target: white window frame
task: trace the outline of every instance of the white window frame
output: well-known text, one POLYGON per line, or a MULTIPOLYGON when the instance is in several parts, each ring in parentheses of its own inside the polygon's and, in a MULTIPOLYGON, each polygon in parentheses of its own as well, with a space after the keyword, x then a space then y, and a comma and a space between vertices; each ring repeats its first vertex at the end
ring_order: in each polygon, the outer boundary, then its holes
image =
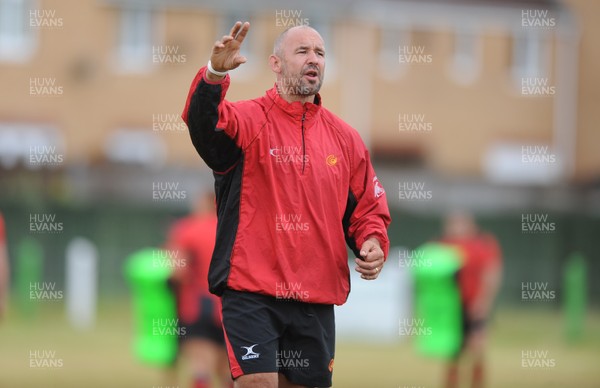
POLYGON ((400 63, 399 58, 399 51, 401 46, 409 46, 411 41, 411 32, 409 28, 389 27, 385 26, 380 29, 380 45, 378 55, 378 73, 381 78, 388 80, 396 80, 403 76, 408 72, 409 66, 407 63, 400 63))
MULTIPOLYGON (((31 147, 37 147, 48 146, 55 147, 57 153, 64 154, 66 147, 66 141, 63 134, 53 124, 23 122, 0 122, 0 166, 4 168, 9 169, 21 164, 29 169, 36 170, 44 167, 30 164, 30 151, 31 147)), ((55 166, 51 165, 47 168, 55 168, 55 166)))
POLYGON ((159 169, 164 167, 167 159, 167 146, 163 138, 148 128, 142 128, 120 127, 108 134, 104 146, 104 152, 108 160, 114 163, 119 163, 137 165, 141 165, 153 169, 159 169))
POLYGON ((528 77, 547 77, 549 73, 548 65, 550 62, 550 41, 545 32, 538 29, 523 29, 513 32, 511 72, 514 80, 520 90, 522 79, 528 77))
POLYGON ((156 10, 149 6, 143 6, 135 5, 133 6, 125 6, 119 9, 119 22, 116 52, 116 56, 117 68, 119 72, 128 73, 147 73, 157 66, 152 59, 154 47, 160 44, 160 25, 160 13, 156 10))
POLYGON ((30 12, 34 9, 32 0, 0 0, 0 61, 5 62, 12 62, 19 63, 26 62, 31 59, 35 51, 37 43, 37 31, 30 26, 30 12))
POLYGON ((478 78, 481 72, 482 62, 482 41, 481 32, 477 29, 460 27, 455 30, 453 52, 451 61, 448 68, 451 78, 457 83, 463 85, 468 85, 474 83, 478 78))

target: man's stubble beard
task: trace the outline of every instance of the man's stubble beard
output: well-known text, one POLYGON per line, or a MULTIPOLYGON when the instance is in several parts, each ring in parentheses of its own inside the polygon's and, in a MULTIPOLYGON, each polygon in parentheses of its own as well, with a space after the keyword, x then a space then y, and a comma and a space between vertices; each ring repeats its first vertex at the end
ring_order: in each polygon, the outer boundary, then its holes
POLYGON ((316 95, 319 91, 323 82, 323 75, 321 71, 319 71, 318 81, 313 84, 309 83, 301 74, 292 75, 288 72, 287 65, 282 60, 282 68, 281 79, 278 88, 280 94, 288 95, 303 96, 303 97, 316 95))

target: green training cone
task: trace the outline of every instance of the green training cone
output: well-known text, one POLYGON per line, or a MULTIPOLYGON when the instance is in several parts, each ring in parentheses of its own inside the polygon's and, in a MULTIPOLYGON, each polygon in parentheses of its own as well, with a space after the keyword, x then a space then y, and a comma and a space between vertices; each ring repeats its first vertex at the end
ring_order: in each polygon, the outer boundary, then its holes
POLYGON ((17 258, 15 272, 15 283, 17 298, 17 304, 19 312, 23 317, 30 319, 35 317, 39 307, 39 303, 31 295, 36 286, 41 282, 43 269, 43 249, 39 242, 32 238, 28 237, 21 240, 17 247, 17 258))
POLYGON ((164 251, 156 248, 147 248, 131 254, 125 262, 125 276, 131 288, 133 301, 135 326, 134 353, 137 358, 143 362, 156 365, 169 365, 175 360, 177 352, 177 330, 176 303, 174 293, 168 288, 167 281, 171 273, 171 268, 165 265, 161 257, 165 257, 164 251))
POLYGON ((568 341, 575 342, 581 339, 583 335, 587 301, 587 286, 586 265, 584 257, 580 254, 574 253, 569 258, 564 269, 563 280, 563 309, 566 325, 566 336, 568 341))
POLYGON ((455 356, 460 349, 462 341, 462 312, 460 291, 456 279, 456 275, 462 264, 460 252, 455 248, 445 244, 437 243, 427 243, 415 250, 422 256, 422 265, 414 267, 413 272, 415 283, 415 316, 418 322, 428 330, 422 334, 414 337, 417 351, 426 356, 449 358, 455 356))

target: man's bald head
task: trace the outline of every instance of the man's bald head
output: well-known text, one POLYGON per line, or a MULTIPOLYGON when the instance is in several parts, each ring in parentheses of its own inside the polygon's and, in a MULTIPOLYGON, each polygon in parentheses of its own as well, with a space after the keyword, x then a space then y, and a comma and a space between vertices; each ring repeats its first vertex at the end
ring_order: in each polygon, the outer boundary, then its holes
POLYGON ((285 44, 286 39, 289 35, 293 34, 302 30, 308 30, 312 31, 317 34, 323 43, 323 40, 319 33, 314 28, 307 25, 299 25, 297 26, 293 26, 288 28, 281 33, 275 40, 273 50, 273 54, 281 58, 283 54, 283 47, 285 44))
POLYGON ((325 51, 323 39, 315 29, 305 25, 291 27, 281 33, 275 41, 273 53, 268 59, 272 70, 277 76, 276 82, 279 94, 289 101, 314 101, 314 96, 318 93, 322 83, 325 69, 325 51))

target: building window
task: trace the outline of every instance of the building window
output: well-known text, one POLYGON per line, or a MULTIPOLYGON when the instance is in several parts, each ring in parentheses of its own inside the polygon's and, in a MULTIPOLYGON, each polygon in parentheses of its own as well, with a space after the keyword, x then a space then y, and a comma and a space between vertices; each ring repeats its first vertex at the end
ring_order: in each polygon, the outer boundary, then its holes
POLYGON ((26 123, 14 123, 6 122, 0 124, 0 166, 7 169, 15 167, 20 164, 29 169, 54 168, 61 166, 64 162, 65 140, 61 133, 53 126, 48 124, 26 123))
POLYGON ((120 128, 109 135, 105 144, 105 154, 110 162, 145 166, 151 168, 163 168, 166 161, 167 153, 166 145, 160 136, 147 129, 142 129, 120 128))
POLYGON ((546 77, 548 73, 547 65, 549 57, 549 43, 542 31, 534 29, 530 29, 517 32, 513 37, 511 70, 512 74, 519 86, 523 78, 532 77, 546 77))
POLYGON ((383 79, 394 80, 405 74, 408 69, 408 63, 404 60, 406 48, 409 47, 411 38, 409 29, 402 29, 385 27, 380 30, 380 42, 378 58, 378 62, 379 74, 383 79))
POLYGON ((118 55, 119 69, 128 72, 144 72, 150 70, 152 66, 152 49, 155 41, 156 29, 156 16, 154 11, 148 7, 134 7, 130 8, 122 8, 120 18, 118 50, 118 55))
POLYGON ((8 62, 21 62, 26 61, 31 58, 35 48, 35 32, 29 25, 29 13, 31 9, 31 1, 27 0, 0 0, 0 60, 8 62))
POLYGON ((550 145, 546 144, 534 144, 526 145, 520 142, 502 141, 498 141, 490 145, 484 157, 483 164, 484 171, 489 180, 498 184, 533 185, 549 185, 554 184, 560 180, 562 171, 564 170, 560 159, 550 145))
POLYGON ((454 39, 454 47, 452 59, 449 68, 450 74, 453 80, 458 83, 464 85, 472 83, 479 77, 481 62, 480 41, 480 37, 477 31, 466 29, 457 30, 454 39))

